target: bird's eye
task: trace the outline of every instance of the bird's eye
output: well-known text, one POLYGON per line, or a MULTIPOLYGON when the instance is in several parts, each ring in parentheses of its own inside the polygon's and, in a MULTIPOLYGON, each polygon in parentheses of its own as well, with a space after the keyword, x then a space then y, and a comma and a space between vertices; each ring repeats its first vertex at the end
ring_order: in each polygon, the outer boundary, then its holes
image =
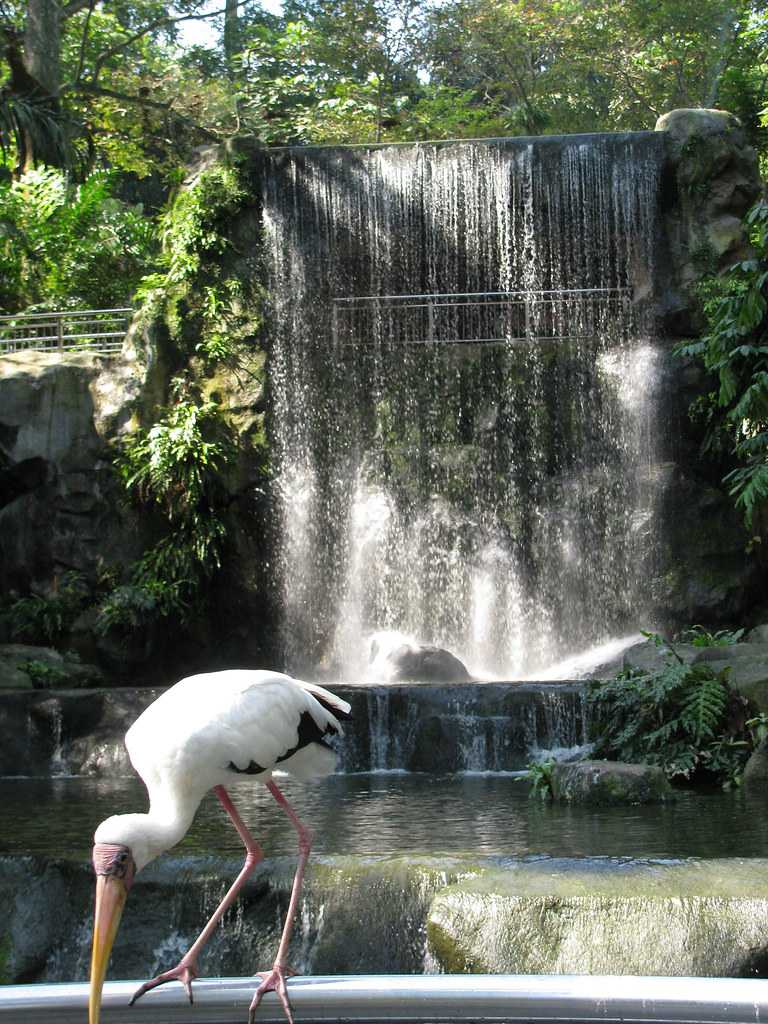
POLYGON ((128 855, 127 851, 123 850, 117 855, 116 860, 120 863, 125 863, 127 859, 128 855))

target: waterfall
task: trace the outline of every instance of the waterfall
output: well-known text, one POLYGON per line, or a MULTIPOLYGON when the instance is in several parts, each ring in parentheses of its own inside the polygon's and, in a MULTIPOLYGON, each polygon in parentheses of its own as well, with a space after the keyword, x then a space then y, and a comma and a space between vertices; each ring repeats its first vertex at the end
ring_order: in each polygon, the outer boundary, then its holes
POLYGON ((290 148, 265 153, 263 205, 269 311, 271 423, 279 523, 277 557, 285 663, 293 671, 352 679, 365 677, 368 635, 390 629, 448 648, 480 675, 516 679, 633 628, 650 613, 649 562, 654 550, 654 353, 651 317, 658 177, 663 142, 653 133, 364 148, 290 148))

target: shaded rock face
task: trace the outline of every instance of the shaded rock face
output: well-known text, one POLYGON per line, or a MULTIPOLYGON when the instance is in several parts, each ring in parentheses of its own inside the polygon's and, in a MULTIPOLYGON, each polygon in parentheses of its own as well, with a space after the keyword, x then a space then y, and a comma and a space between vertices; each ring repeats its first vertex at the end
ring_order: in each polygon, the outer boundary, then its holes
MULTIPOLYGON (((160 339, 133 326, 122 358, 26 351, 0 358, 0 597, 51 594, 63 572, 74 571, 92 581, 101 565, 129 569, 154 537, 155 526, 129 505, 113 470, 114 442, 132 423, 132 417, 165 401, 171 367, 163 367, 153 349, 160 339), (149 359, 143 345, 153 350, 149 359)), ((212 584, 212 618, 209 635, 200 630, 189 650, 197 655, 207 647, 229 663, 246 655, 263 661, 269 642, 265 547, 266 513, 260 487, 263 456, 263 353, 257 351, 240 365, 237 373, 206 377, 201 386, 204 396, 219 401, 242 440, 239 462, 228 480, 231 550, 227 572, 212 584)), ((89 659, 97 658, 119 677, 154 661, 144 675, 149 683, 165 672, 165 661, 173 661, 171 672, 179 671, 177 652, 168 650, 167 630, 145 631, 126 642, 121 638, 93 634, 94 614, 85 614, 65 643, 89 659)))
POLYGON ((1 644, 0 649, 0 689, 22 689, 54 685, 62 688, 97 685, 104 682, 99 669, 92 665, 83 664, 71 656, 65 656, 51 648, 20 644, 1 644))
POLYGON ((123 737, 129 725, 160 692, 152 689, 117 690, 5 692, 0 698, 0 729, 4 738, 0 755, 0 774, 8 776, 43 776, 63 771, 67 773, 95 775, 112 773, 131 774, 133 770, 123 743, 123 737))
POLYGON ((765 574, 757 558, 749 552, 750 536, 721 481, 723 469, 702 452, 702 424, 692 422, 688 410, 697 397, 712 388, 697 365, 673 355, 673 340, 668 343, 659 358, 659 433, 658 462, 650 468, 649 486, 654 487, 659 528, 652 589, 657 621, 672 629, 699 623, 725 625, 745 621, 765 592, 765 574))
POLYGON ((607 806, 619 804, 642 804, 663 802, 674 798, 673 791, 661 768, 655 766, 605 761, 582 761, 580 762, 555 764, 552 773, 552 792, 555 800, 597 806, 607 806))
POLYGON ((0 358, 0 458, 4 465, 0 477, 0 592, 43 590, 59 575, 68 569, 91 575, 99 561, 129 560, 135 553, 135 528, 120 511, 107 443, 123 421, 138 382, 132 372, 114 361, 91 355, 59 356, 47 353, 23 352, 0 358))
POLYGON ((670 278, 661 297, 660 305, 669 333, 686 336, 697 333, 701 325, 692 289, 705 272, 722 269, 748 257, 750 249, 741 225, 742 218, 760 193, 760 178, 756 152, 749 146, 739 119, 725 111, 702 109, 679 109, 663 115, 656 124, 656 130, 665 132, 668 142, 669 163, 665 199, 665 224, 670 253, 670 278))

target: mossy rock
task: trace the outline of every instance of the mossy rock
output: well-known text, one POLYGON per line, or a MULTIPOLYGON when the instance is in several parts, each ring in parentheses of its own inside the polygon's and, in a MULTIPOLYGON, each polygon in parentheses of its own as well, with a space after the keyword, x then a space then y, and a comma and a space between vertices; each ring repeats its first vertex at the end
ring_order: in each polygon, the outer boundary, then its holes
POLYGON ((765 950, 768 919, 768 887, 764 874, 768 861, 743 859, 664 863, 540 858, 485 871, 471 879, 454 883, 436 894, 430 908, 427 929, 428 952, 446 973, 585 974, 613 974, 742 977, 752 973, 765 950))
POLYGON ((657 766, 606 761, 582 761, 556 764, 552 772, 552 792, 554 800, 598 806, 657 803, 674 799, 674 793, 662 769, 657 766))

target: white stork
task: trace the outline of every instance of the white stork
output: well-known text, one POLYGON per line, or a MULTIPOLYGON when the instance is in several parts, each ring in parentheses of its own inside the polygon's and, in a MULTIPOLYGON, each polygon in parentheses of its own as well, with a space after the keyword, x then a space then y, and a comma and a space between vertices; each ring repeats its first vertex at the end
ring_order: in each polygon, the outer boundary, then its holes
POLYGON ((247 848, 244 866, 209 921, 178 965, 140 986, 130 1004, 154 987, 173 980, 182 982, 192 1003, 192 980, 197 977, 199 954, 263 854, 240 817, 224 786, 243 772, 264 783, 290 819, 299 836, 299 857, 282 936, 272 970, 260 974, 262 980, 250 1005, 249 1024, 265 992, 276 991, 291 1024, 292 1016, 285 982, 294 972, 287 965, 287 952, 312 837, 272 779, 272 770, 278 767, 303 780, 334 771, 335 755, 324 738, 343 732, 337 716, 348 717, 350 705, 323 688, 271 671, 230 670, 188 677, 166 691, 143 712, 127 732, 125 740, 132 764, 146 785, 150 804, 148 812, 113 816, 100 823, 94 837, 93 862, 97 878, 88 1024, 99 1023, 102 988, 109 958, 126 898, 136 873, 183 838, 205 793, 212 788, 247 848))

